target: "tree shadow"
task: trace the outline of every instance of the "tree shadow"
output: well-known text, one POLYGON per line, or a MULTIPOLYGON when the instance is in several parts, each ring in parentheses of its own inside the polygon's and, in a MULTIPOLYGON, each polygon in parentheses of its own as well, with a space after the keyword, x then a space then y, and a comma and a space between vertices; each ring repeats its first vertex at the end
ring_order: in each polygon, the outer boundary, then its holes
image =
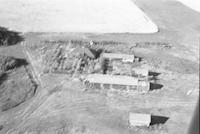
POLYGON ((0 46, 7 46, 14 45, 23 41, 24 41, 24 37, 20 35, 22 34, 19 32, 8 30, 7 28, 1 27, 0 28, 0 46))
POLYGON ((160 124, 164 124, 169 118, 170 117, 160 116, 151 115, 151 121, 150 126, 153 125, 160 124))
POLYGON ((150 83, 150 91, 155 90, 161 89, 163 86, 162 84, 152 83, 150 83))
POLYGON ((155 77, 160 75, 161 73, 154 72, 150 71, 149 74, 150 76, 154 76, 155 77))
POLYGON ((3 129, 3 125, 0 125, 0 131, 3 129))
POLYGON ((16 58, 17 64, 15 67, 17 68, 23 66, 27 66, 29 64, 26 59, 24 59, 16 58))
POLYGON ((0 73, 0 85, 6 80, 7 80, 8 77, 6 73, 2 73, 1 75, 0 73))
POLYGON ((17 58, 6 56, 0 56, 0 70, 3 74, 6 70, 7 71, 18 68, 22 66, 27 66, 29 64, 26 59, 17 58))
MULTIPOLYGON (((16 59, 17 62, 16 63, 13 67, 9 67, 7 71, 11 69, 17 68, 23 66, 27 66, 28 65, 28 61, 27 63, 26 59, 16 59)), ((7 80, 8 76, 6 72, 0 72, 0 86, 3 82, 3 81, 7 80)), ((0 71, 1 71, 1 70, 0 69, 0 71)))
POLYGON ((99 58, 101 54, 103 51, 103 49, 98 49, 90 48, 90 50, 95 56, 95 58, 99 58))

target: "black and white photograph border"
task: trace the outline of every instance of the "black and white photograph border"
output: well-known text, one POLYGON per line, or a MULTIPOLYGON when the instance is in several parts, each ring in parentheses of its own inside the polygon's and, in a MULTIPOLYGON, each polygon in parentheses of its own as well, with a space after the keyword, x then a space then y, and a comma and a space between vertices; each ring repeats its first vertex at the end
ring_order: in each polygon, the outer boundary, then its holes
POLYGON ((200 35, 200 1, 195 0, 77 0, 0 0, 0 134, 98 134, 199 134, 199 57, 200 35))

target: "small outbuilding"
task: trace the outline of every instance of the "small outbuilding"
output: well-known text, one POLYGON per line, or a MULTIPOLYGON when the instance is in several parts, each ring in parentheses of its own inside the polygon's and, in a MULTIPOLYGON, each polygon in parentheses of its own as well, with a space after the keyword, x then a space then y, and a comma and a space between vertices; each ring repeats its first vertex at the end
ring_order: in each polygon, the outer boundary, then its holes
POLYGON ((148 77, 149 73, 149 70, 146 68, 133 68, 135 67, 131 68, 132 75, 140 76, 147 77, 148 77))
POLYGON ((129 113, 129 125, 132 126, 147 126, 148 127, 150 125, 151 121, 151 115, 149 114, 133 113, 129 113))
POLYGON ((140 67, 136 67, 131 63, 124 63, 121 61, 113 61, 111 65, 111 74, 116 75, 124 75, 138 77, 148 77, 149 73, 149 72, 148 68, 140 67))

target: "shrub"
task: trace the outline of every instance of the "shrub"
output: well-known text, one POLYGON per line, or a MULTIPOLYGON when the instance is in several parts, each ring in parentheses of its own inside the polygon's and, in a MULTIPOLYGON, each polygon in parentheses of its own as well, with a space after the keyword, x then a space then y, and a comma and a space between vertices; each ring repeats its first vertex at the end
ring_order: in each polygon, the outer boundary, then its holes
POLYGON ((0 56, 0 70, 2 71, 6 71, 10 69, 13 69, 17 64, 16 60, 12 57, 2 56, 0 56))
POLYGON ((8 70, 16 68, 23 65, 27 65, 28 64, 26 60, 24 59, 17 59, 13 57, 5 56, 1 56, 0 54, 0 71, 4 71, 2 72, 7 71, 8 71, 8 70))

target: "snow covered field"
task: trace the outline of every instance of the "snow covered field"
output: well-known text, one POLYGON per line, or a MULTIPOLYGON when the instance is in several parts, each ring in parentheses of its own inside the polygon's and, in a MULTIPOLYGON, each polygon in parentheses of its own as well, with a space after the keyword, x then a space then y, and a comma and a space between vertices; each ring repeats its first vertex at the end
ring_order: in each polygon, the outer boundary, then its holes
POLYGON ((140 33, 153 33, 158 31, 157 26, 130 0, 0 0, 0 26, 8 27, 12 29, 21 31, 25 32, 29 31, 36 32, 86 32, 109 33, 119 33, 123 32, 140 33))
POLYGON ((200 0, 178 0, 178 1, 191 8, 196 11, 200 12, 200 0))

